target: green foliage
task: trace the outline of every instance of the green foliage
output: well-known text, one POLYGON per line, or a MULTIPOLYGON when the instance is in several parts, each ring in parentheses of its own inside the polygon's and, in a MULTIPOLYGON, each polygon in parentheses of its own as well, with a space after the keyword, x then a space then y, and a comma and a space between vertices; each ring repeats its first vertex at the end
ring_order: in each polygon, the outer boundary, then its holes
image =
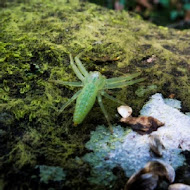
POLYGON ((170 0, 159 0, 159 3, 163 5, 165 7, 169 7, 170 5, 170 0))
POLYGON ((185 11, 186 10, 190 10, 190 3, 185 3, 183 7, 185 11))
MULTIPOLYGON (((168 0, 159 0, 156 2, 152 1, 148 1, 143 5, 137 1, 133 0, 118 0, 119 4, 123 6, 125 10, 129 10, 135 12, 139 9, 138 6, 140 5, 142 6, 140 10, 138 12, 142 17, 155 23, 159 25, 170 25, 170 24, 179 20, 183 20, 186 11, 190 9, 190 4, 188 0, 179 1, 179 0, 172 1, 168 0), (148 2, 152 8, 151 10, 145 6, 148 2)), ((114 4, 116 0, 89 0, 89 2, 93 2, 111 9, 114 9, 114 4)))

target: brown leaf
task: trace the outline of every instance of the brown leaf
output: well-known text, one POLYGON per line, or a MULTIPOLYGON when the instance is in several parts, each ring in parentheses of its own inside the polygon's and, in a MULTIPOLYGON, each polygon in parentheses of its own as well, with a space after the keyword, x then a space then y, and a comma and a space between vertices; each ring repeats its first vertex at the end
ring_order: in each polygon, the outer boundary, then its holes
POLYGON ((165 124, 161 122, 155 118, 154 118, 150 116, 141 116, 137 117, 133 117, 123 118, 119 121, 126 123, 130 125, 132 129, 140 134, 144 135, 145 134, 149 134, 153 131, 155 131, 160 127, 164 125, 165 124))
POLYGON ((173 93, 169 95, 169 98, 174 99, 175 95, 174 93, 173 93))
MULTIPOLYGON (((128 185, 126 185, 124 190, 153 190, 157 187, 158 179, 159 179, 158 176, 152 173, 146 173, 144 174, 138 176, 138 177, 136 176, 128 183, 126 184, 128 185)), ((131 179, 130 177, 129 181, 131 179)))
POLYGON ((145 168, 140 169, 137 173, 133 174, 127 182, 125 186, 125 190, 153 190, 156 188, 159 181, 165 179, 171 183, 174 181, 175 177, 175 170, 168 164, 162 161, 150 161, 152 162, 148 162, 144 167, 145 168))

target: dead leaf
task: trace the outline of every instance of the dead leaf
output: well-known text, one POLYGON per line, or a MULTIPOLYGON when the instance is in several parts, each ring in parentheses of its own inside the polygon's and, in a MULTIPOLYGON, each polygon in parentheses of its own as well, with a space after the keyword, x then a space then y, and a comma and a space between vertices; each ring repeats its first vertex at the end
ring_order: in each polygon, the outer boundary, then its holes
MULTIPOLYGON (((158 181, 158 176, 152 173, 148 173, 140 175, 138 177, 136 176, 128 183, 127 184, 125 188, 123 189, 126 190, 153 190, 157 187, 158 181)), ((129 181, 131 179, 130 177, 129 181)))
POLYGON ((126 123, 130 125, 132 129, 142 135, 146 134, 150 134, 153 131, 155 131, 160 127, 164 125, 165 124, 161 122, 155 118, 154 118, 150 116, 140 116, 138 117, 133 117, 123 118, 119 121, 126 123))
POLYGON ((175 171, 172 166, 162 161, 150 161, 152 162, 148 162, 144 167, 145 168, 140 169, 137 173, 133 174, 127 182, 124 189, 127 190, 154 190, 157 186, 159 181, 165 179, 171 183, 174 181, 175 177, 175 171))
POLYGON ((169 98, 174 99, 175 95, 175 93, 174 95, 173 93, 169 95, 169 98))

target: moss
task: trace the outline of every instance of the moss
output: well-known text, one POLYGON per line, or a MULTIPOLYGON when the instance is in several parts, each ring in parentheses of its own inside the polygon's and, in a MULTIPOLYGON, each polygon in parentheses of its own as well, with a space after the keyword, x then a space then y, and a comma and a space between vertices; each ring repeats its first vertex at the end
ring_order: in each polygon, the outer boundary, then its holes
POLYGON ((4 184, 3 180, 0 179, 0 190, 3 190, 4 188, 4 184))
POLYGON ((9 160, 13 162, 17 168, 21 168, 26 165, 30 164, 35 165, 35 159, 36 159, 34 155, 33 156, 32 152, 28 146, 22 142, 19 141, 13 148, 11 152, 10 153, 9 160))
MULTIPOLYGON (((35 165, 48 165, 59 166, 70 171, 67 187, 81 186, 85 189, 90 186, 85 179, 89 172, 89 168, 85 165, 80 166, 85 178, 77 178, 81 174, 71 160, 85 153, 84 143, 89 139, 90 130, 95 129, 96 125, 106 123, 99 107, 96 103, 88 116, 80 126, 74 127, 72 123, 74 104, 67 108, 62 114, 58 115, 57 111, 77 90, 76 88, 50 84, 48 80, 76 81, 77 79, 69 64, 69 52, 76 56, 79 52, 84 52, 81 59, 87 69, 99 71, 108 78, 125 75, 125 74, 140 71, 147 80, 139 84, 111 91, 112 95, 132 106, 135 114, 138 114, 144 102, 153 91, 145 93, 143 97, 138 97, 134 92, 142 86, 156 85, 159 92, 163 93, 166 97, 173 94, 184 103, 184 110, 188 111, 190 107, 189 67, 190 63, 188 54, 190 35, 189 31, 177 31, 160 27, 144 22, 137 16, 132 16, 125 12, 115 12, 89 3, 81 4, 78 0, 74 0, 69 3, 59 0, 55 2, 47 0, 34 0, 25 2, 16 1, 7 3, 0 11, 0 84, 0 110, 2 114, 8 114, 11 122, 3 122, 2 130, 6 132, 2 141, 8 142, 0 145, 3 161, 0 170, 8 172, 3 178, 9 184, 14 184, 14 180, 8 178, 8 173, 15 174, 18 179, 21 174, 17 175, 17 168, 21 171, 29 171, 26 180, 26 184, 34 171, 35 165), (152 62, 146 61, 153 57, 152 62)), ((117 104, 104 99, 104 103, 113 121, 117 123, 119 118, 115 116, 117 104)), ((17 186, 23 182, 18 180, 17 186)))
POLYGON ((151 92, 155 92, 157 88, 157 86, 155 85, 151 85, 146 87, 144 86, 140 86, 135 92, 135 94, 139 97, 144 97, 145 95, 146 94, 151 92))

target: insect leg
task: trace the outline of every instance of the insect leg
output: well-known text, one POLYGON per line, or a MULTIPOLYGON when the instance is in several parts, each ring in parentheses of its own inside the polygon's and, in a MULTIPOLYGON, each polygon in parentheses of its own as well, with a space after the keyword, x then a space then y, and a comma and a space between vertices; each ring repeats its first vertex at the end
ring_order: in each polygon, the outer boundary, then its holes
POLYGON ((98 101, 98 102, 103 113, 108 123, 111 133, 113 133, 113 131, 111 123, 107 112, 102 102, 102 99, 100 94, 97 95, 98 101))
POLYGON ((70 63, 73 70, 78 78, 82 81, 84 80, 84 77, 77 67, 74 63, 74 61, 72 55, 71 54, 69 55, 70 59, 70 63))
POLYGON ((127 104, 111 96, 105 92, 104 91, 100 94, 107 98, 119 104, 123 105, 127 104))
POLYGON ((107 84, 119 83, 120 82, 128 81, 140 75, 142 73, 138 72, 140 73, 135 73, 124 76, 117 77, 111 78, 106 80, 107 84))
POLYGON ((82 87, 83 86, 82 82, 70 82, 58 80, 49 80, 49 82, 62 85, 65 85, 77 87, 82 87))
POLYGON ((121 88, 126 86, 133 85, 134 84, 145 80, 145 78, 140 78, 140 79, 124 82, 115 83, 111 84, 107 84, 104 89, 110 89, 121 88))
POLYGON ((80 90, 74 94, 71 98, 71 99, 66 102, 61 108, 59 111, 59 114, 68 106, 77 98, 82 90, 80 90))
POLYGON ((80 56, 80 54, 75 57, 75 61, 78 67, 81 72, 85 77, 88 76, 88 72, 83 65, 79 58, 80 56))

